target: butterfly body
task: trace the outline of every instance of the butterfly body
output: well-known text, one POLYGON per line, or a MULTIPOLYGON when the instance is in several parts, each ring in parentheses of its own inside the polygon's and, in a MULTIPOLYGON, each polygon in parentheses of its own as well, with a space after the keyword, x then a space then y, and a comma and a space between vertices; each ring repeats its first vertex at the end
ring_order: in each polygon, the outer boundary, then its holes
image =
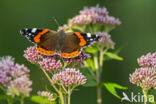
POLYGON ((53 55, 57 54, 61 56, 66 58, 70 58, 78 56, 81 52, 82 48, 91 44, 95 42, 96 41, 98 41, 100 37, 96 35, 92 35, 89 33, 69 32, 65 32, 62 30, 58 32, 52 30, 46 29, 41 29, 35 28, 29 29, 25 28, 27 29, 23 29, 20 31, 22 35, 23 35, 29 39, 29 40, 37 45, 37 49, 41 54, 48 55, 53 55))

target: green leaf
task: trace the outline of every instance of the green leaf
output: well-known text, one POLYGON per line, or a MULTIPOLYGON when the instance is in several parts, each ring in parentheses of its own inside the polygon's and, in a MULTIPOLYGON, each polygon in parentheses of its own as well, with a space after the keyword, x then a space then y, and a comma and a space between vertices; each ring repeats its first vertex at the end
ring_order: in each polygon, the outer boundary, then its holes
POLYGON ((98 48, 94 46, 90 47, 85 48, 85 52, 94 54, 98 52, 98 48))
MULTIPOLYGON (((118 55, 124 47, 125 46, 120 46, 119 48, 109 51, 111 53, 118 55)), ((107 60, 108 61, 112 59, 112 58, 106 55, 104 55, 104 60, 106 61, 107 60)))
POLYGON ((124 47, 125 46, 120 46, 120 47, 112 51, 111 53, 117 54, 118 55, 124 47))
POLYGON ((107 52, 104 54, 112 59, 118 60, 121 61, 124 59, 116 54, 109 52, 107 52))
POLYGON ((41 104, 56 104, 56 102, 55 101, 51 101, 41 96, 35 96, 37 95, 33 96, 32 95, 31 99, 33 102, 41 104))
POLYGON ((127 88, 128 87, 124 87, 119 85, 115 83, 103 83, 102 85, 106 87, 106 88, 111 94, 120 99, 122 98, 117 94, 116 88, 117 89, 126 90, 127 88))
POLYGON ((82 74, 86 76, 87 80, 86 84, 82 85, 85 87, 92 87, 97 86, 97 82, 96 81, 93 77, 88 70, 91 70, 86 68, 81 68, 80 70, 82 74))
POLYGON ((95 68, 94 63, 92 59, 90 59, 86 60, 86 61, 88 65, 88 67, 90 67, 94 72, 95 70, 95 68))

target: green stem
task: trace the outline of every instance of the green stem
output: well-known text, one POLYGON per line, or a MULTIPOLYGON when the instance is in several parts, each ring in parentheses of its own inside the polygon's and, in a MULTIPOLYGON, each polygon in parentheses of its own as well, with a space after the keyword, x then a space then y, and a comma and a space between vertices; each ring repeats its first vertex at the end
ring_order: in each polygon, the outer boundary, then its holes
POLYGON ((98 83, 99 70, 99 65, 98 58, 98 54, 95 54, 93 58, 94 60, 94 64, 96 71, 96 78, 97 76, 96 80, 98 83))
POLYGON ((64 101, 63 95, 60 91, 59 95, 61 103, 61 104, 65 104, 64 101))
POLYGON ((101 95, 102 88, 101 90, 101 85, 98 85, 97 88, 97 104, 102 104, 102 93, 101 95))
POLYGON ((65 93, 69 93, 68 92, 64 86, 65 85, 61 85, 63 89, 65 92, 65 93))
POLYGON ((100 51, 100 63, 99 61, 100 73, 102 71, 103 63, 103 59, 104 55, 103 57, 104 53, 102 48, 100 51))
POLYGON ((64 98, 64 104, 67 104, 68 99, 67 101, 67 95, 65 93, 64 98))
POLYGON ((69 90, 68 93, 68 104, 72 103, 71 102, 71 90, 69 90))
POLYGON ((88 68, 87 68, 90 73, 94 79, 95 80, 97 81, 96 76, 92 70, 88 68))
POLYGON ((68 104, 70 104, 71 95, 68 95, 68 104))
POLYGON ((63 63, 63 68, 61 69, 64 69, 67 65, 68 64, 64 61, 63 60, 64 65, 63 63))
POLYGON ((109 49, 107 48, 104 50, 103 46, 102 48, 99 48, 100 52, 99 61, 99 69, 97 75, 98 84, 97 87, 97 104, 102 104, 102 89, 101 85, 102 81, 102 76, 103 66, 104 56, 105 52, 109 49))
POLYGON ((98 54, 94 55, 94 61, 95 69, 98 70, 99 69, 98 64, 98 59, 97 55, 98 54))
POLYGON ((22 97, 20 101, 20 104, 24 104, 24 98, 22 97))
POLYGON ((89 67, 86 61, 83 62, 83 63, 85 67, 87 67, 88 70, 94 79, 95 80, 97 81, 96 75, 95 74, 89 67))
POLYGON ((97 104, 102 104, 102 93, 101 95, 102 91, 101 83, 102 81, 102 75, 103 61, 103 56, 104 54, 103 49, 104 48, 100 49, 99 63, 99 72, 97 74, 98 81, 97 92, 97 104))
POLYGON ((44 74, 45 74, 51 85, 56 91, 59 95, 61 103, 62 104, 64 104, 64 100, 62 92, 57 89, 55 85, 51 82, 51 79, 48 74, 45 70, 41 68, 44 74))
POLYGON ((52 86, 56 91, 58 94, 59 92, 59 91, 56 87, 51 81, 51 79, 48 74, 45 70, 41 68, 44 73, 46 76, 48 80, 52 86))
POLYGON ((142 89, 144 96, 144 104, 147 104, 147 98, 148 100, 147 96, 148 90, 147 90, 143 88, 143 91, 142 89))

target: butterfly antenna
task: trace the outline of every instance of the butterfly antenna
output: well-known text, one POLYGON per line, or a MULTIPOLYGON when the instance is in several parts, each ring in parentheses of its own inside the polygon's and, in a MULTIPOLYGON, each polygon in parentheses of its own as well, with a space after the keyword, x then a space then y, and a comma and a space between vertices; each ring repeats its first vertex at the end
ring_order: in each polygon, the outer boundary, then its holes
POLYGON ((54 20, 58 27, 60 26, 58 21, 57 21, 55 17, 53 17, 54 20))

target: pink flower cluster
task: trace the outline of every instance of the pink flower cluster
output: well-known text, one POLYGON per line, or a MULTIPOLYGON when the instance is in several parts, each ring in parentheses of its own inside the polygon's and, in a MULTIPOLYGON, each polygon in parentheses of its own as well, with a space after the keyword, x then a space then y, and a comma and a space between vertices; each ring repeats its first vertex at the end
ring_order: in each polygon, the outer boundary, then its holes
POLYGON ((57 60, 53 57, 47 57, 45 58, 41 61, 39 61, 40 66, 44 69, 48 71, 53 70, 51 69, 56 70, 62 67, 62 64, 60 60, 56 61, 57 60))
POLYGON ((88 14, 93 14, 94 16, 95 13, 100 15, 104 16, 108 15, 108 12, 106 8, 99 8, 98 6, 96 7, 86 8, 85 6, 84 10, 82 10, 81 9, 80 14, 90 15, 88 14))
POLYGON ((132 74, 130 74, 130 82, 137 85, 138 86, 142 87, 147 89, 147 90, 153 87, 156 87, 156 70, 153 68, 147 67, 142 68, 136 69, 134 73, 132 74))
POLYGON ((50 101, 54 101, 55 99, 52 93, 45 91, 38 91, 38 95, 39 95, 46 98, 46 99, 50 101))
POLYGON ((16 94, 18 97, 21 93, 22 94, 26 96, 29 96, 29 94, 32 89, 32 88, 29 87, 33 84, 32 83, 29 79, 28 76, 24 75, 20 77, 19 77, 14 80, 11 81, 8 87, 7 94, 13 96, 13 98, 16 94))
POLYGON ((100 36, 101 36, 101 38, 98 43, 101 45, 105 46, 103 47, 108 47, 114 49, 115 43, 111 40, 111 36, 107 33, 103 32, 97 32, 99 33, 95 33, 100 36))
POLYGON ((94 23, 92 24, 100 23, 110 25, 119 25, 121 24, 119 19, 117 19, 114 17, 108 15, 108 12, 106 8, 99 8, 97 5, 96 7, 84 8, 84 10, 81 10, 79 15, 76 16, 69 20, 69 26, 72 26, 74 24, 85 24, 94 23))
POLYGON ((36 63, 38 61, 43 58, 42 55, 37 52, 36 46, 32 47, 26 48, 28 49, 23 52, 25 53, 24 56, 25 58, 32 63, 36 63))
POLYGON ((24 56, 29 62, 33 63, 37 63, 43 68, 48 71, 53 70, 55 71, 61 68, 63 63, 61 63, 65 61, 67 65, 71 64, 72 63, 81 63, 83 61, 88 59, 89 58, 91 57, 83 51, 82 51, 80 55, 74 58, 62 58, 62 57, 57 55, 51 56, 45 56, 39 53, 38 52, 36 48, 36 46, 32 46, 30 47, 24 52, 24 56))
POLYGON ((147 67, 151 66, 155 68, 156 68, 156 52, 152 54, 150 53, 148 53, 148 54, 144 56, 144 55, 137 59, 139 65, 143 67, 147 67))
POLYGON ((57 73, 53 75, 52 79, 52 83, 54 84, 58 84, 59 85, 60 84, 66 87, 72 86, 76 86, 74 87, 85 84, 87 79, 86 78, 85 76, 80 73, 80 72, 75 69, 69 68, 65 68, 67 69, 64 69, 57 73))
POLYGON ((82 50, 81 54, 74 58, 63 58, 64 62, 65 60, 68 65, 72 63, 72 62, 75 63, 80 63, 85 60, 89 59, 91 56, 83 51, 82 50))
POLYGON ((10 82, 11 80, 11 73, 12 75, 14 68, 15 70, 14 62, 12 57, 8 56, 9 57, 4 57, 0 58, 0 83, 4 86, 10 82))
POLYGON ((12 71, 11 75, 15 78, 17 78, 25 75, 29 73, 30 71, 31 70, 27 69, 28 68, 23 65, 15 64, 14 70, 12 71))
POLYGON ((130 74, 130 82, 137 85, 138 86, 148 89, 153 88, 151 87, 156 87, 156 52, 152 54, 150 53, 148 53, 148 54, 144 56, 144 55, 137 59, 138 63, 141 67, 142 68, 136 69, 136 71, 132 74, 130 74))
POLYGON ((26 96, 29 96, 29 94, 32 89, 30 87, 32 83, 33 82, 29 80, 29 69, 28 69, 23 65, 16 64, 14 63, 14 59, 10 56, 6 56, 8 57, 2 57, 0 60, 0 84, 1 84, 5 87, 7 86, 8 87, 7 91, 7 95, 8 94, 12 96, 18 95, 22 94, 26 96))

